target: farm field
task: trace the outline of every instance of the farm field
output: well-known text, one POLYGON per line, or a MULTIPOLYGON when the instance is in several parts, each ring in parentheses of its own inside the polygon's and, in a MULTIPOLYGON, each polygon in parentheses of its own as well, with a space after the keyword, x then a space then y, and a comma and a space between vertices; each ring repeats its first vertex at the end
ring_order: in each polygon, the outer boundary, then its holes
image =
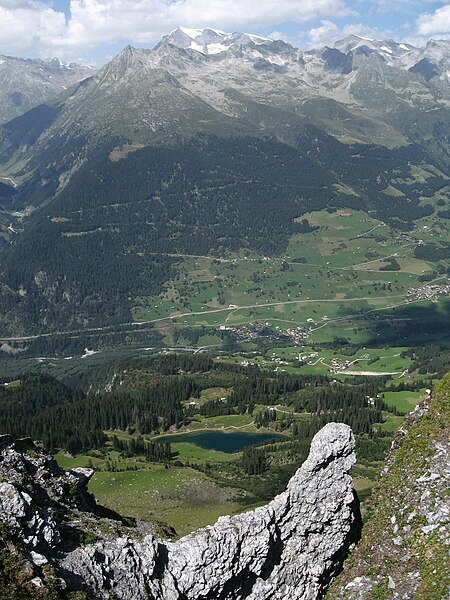
POLYGON ((401 356, 406 349, 405 347, 389 348, 363 348, 352 354, 342 354, 339 350, 323 349, 319 347, 304 346, 300 348, 296 347, 274 348, 267 350, 264 357, 265 361, 278 364, 280 369, 284 368, 283 363, 287 363, 288 371, 293 372, 316 374, 330 374, 344 376, 350 375, 390 373, 399 378, 409 376, 405 372, 411 364, 411 358, 401 356))
POLYGON ((165 292, 157 297, 136 298, 134 318, 137 322, 152 321, 168 342, 173 340, 173 329, 179 330, 175 343, 185 343, 183 329, 208 328, 209 333, 197 339, 195 345, 206 349, 220 348, 224 336, 214 335, 214 330, 237 328, 251 324, 263 324, 281 332, 290 328, 301 327, 309 330, 310 340, 315 343, 327 343, 344 336, 352 343, 368 344, 377 337, 382 337, 383 319, 405 319, 404 312, 408 312, 408 320, 423 319, 421 307, 428 306, 426 298, 410 305, 409 290, 433 284, 440 285, 447 283, 448 261, 430 262, 414 257, 416 247, 448 237, 448 222, 444 219, 421 218, 412 232, 399 232, 363 212, 346 209, 329 212, 324 210, 304 215, 316 230, 292 236, 284 256, 276 257, 245 255, 218 257, 179 257, 177 278, 167 284, 165 292))

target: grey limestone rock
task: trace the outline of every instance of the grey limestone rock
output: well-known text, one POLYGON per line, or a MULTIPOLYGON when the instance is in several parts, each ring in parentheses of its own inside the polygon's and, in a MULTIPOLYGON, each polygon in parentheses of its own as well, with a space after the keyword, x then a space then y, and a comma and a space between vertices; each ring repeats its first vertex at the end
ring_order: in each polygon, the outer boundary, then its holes
POLYGON ((0 436, 0 522, 7 526, 11 543, 17 544, 33 566, 33 576, 43 574, 42 567, 51 564, 68 589, 84 590, 90 599, 149 600, 258 600, 275 599, 306 600, 321 597, 359 535, 361 521, 349 471, 355 461, 353 434, 347 425, 332 423, 325 426, 314 438, 308 458, 290 481, 286 490, 267 505, 241 515, 221 517, 214 526, 205 527, 175 542, 164 541, 156 537, 151 528, 138 530, 120 526, 95 514, 97 508, 85 488, 93 472, 88 469, 75 469, 67 473, 29 440, 14 441, 8 436, 0 436), (93 537, 97 541, 85 543, 93 537))
POLYGON ((56 549, 62 541, 60 526, 64 516, 69 510, 81 507, 86 508, 89 504, 89 497, 85 490, 90 474, 85 469, 80 472, 66 472, 59 468, 55 461, 40 450, 28 439, 14 441, 10 436, 2 435, 0 439, 0 522, 6 525, 11 538, 18 541, 25 552, 30 553, 30 557, 39 556, 36 549, 44 555, 56 549))
POLYGON ((175 542, 164 542, 149 534, 139 541, 126 536, 80 547, 67 554, 60 564, 72 585, 76 582, 89 592, 91 598, 119 598, 125 600, 137 600, 148 598, 156 600, 285 599, 313 599, 321 596, 359 534, 360 518, 349 471, 355 461, 353 436, 349 426, 332 423, 325 426, 314 438, 308 459, 289 482, 287 489, 266 506, 237 516, 221 517, 214 526, 205 527, 175 542))

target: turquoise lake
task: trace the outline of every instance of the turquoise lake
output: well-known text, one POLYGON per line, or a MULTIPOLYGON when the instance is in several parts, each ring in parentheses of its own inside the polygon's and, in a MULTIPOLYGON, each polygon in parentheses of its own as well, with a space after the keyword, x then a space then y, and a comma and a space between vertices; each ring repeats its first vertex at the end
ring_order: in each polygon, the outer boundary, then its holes
POLYGON ((168 436, 158 439, 158 441, 166 441, 172 444, 179 442, 188 442, 198 446, 204 449, 222 451, 222 452, 231 453, 237 452, 246 447, 273 440, 287 439, 279 434, 271 434, 265 433, 257 434, 238 432, 206 431, 205 432, 168 436))

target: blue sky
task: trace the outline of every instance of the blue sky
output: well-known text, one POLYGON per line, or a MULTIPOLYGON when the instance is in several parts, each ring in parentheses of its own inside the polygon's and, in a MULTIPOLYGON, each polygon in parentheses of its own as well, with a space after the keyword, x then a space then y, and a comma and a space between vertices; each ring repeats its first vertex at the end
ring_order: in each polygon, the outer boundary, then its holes
POLYGON ((209 26, 228 31, 244 31, 286 40, 303 49, 332 45, 334 41, 352 33, 379 39, 392 38, 422 46, 430 39, 450 39, 450 2, 424 0, 185 0, 0 0, 0 54, 33 57, 59 56, 65 60, 81 61, 101 65, 117 53, 126 44, 151 48, 166 33, 178 25, 196 28, 209 26))

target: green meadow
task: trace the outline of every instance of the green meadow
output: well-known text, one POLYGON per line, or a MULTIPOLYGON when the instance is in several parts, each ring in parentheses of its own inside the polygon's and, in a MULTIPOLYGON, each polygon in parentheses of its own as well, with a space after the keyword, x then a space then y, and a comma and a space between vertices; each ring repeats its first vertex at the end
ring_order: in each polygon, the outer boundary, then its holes
MULTIPOLYGON (((284 255, 275 257, 242 254, 222 257, 178 257, 178 276, 169 282, 161 296, 136 298, 135 321, 155 321, 154 325, 170 343, 175 329, 206 327, 212 328, 233 327, 259 323, 283 330, 294 327, 311 328, 310 340, 321 345, 343 337, 351 343, 369 344, 382 335, 380 323, 383 319, 403 318, 408 290, 425 285, 419 278, 426 276, 436 283, 445 283, 448 261, 428 262, 414 257, 417 244, 449 239, 449 220, 427 217, 416 222, 414 231, 403 233, 361 211, 342 209, 334 212, 320 211, 303 215, 316 230, 292 236, 284 255)), ((218 349, 223 342, 220 336, 209 333, 194 343, 198 347, 218 349)))
POLYGON ((89 485, 89 490, 93 493, 99 503, 126 516, 133 516, 149 522, 167 523, 174 528, 178 536, 182 536, 199 527, 214 523, 220 515, 233 513, 240 510, 240 505, 235 501, 236 491, 220 487, 201 473, 189 468, 167 468, 155 466, 151 468, 136 471, 114 472, 97 472, 89 485))
POLYGON ((425 388, 417 392, 408 391, 392 392, 387 391, 383 393, 383 398, 385 402, 389 407, 393 407, 401 413, 407 413, 414 409, 414 408, 422 399, 426 397, 426 393, 425 388))

